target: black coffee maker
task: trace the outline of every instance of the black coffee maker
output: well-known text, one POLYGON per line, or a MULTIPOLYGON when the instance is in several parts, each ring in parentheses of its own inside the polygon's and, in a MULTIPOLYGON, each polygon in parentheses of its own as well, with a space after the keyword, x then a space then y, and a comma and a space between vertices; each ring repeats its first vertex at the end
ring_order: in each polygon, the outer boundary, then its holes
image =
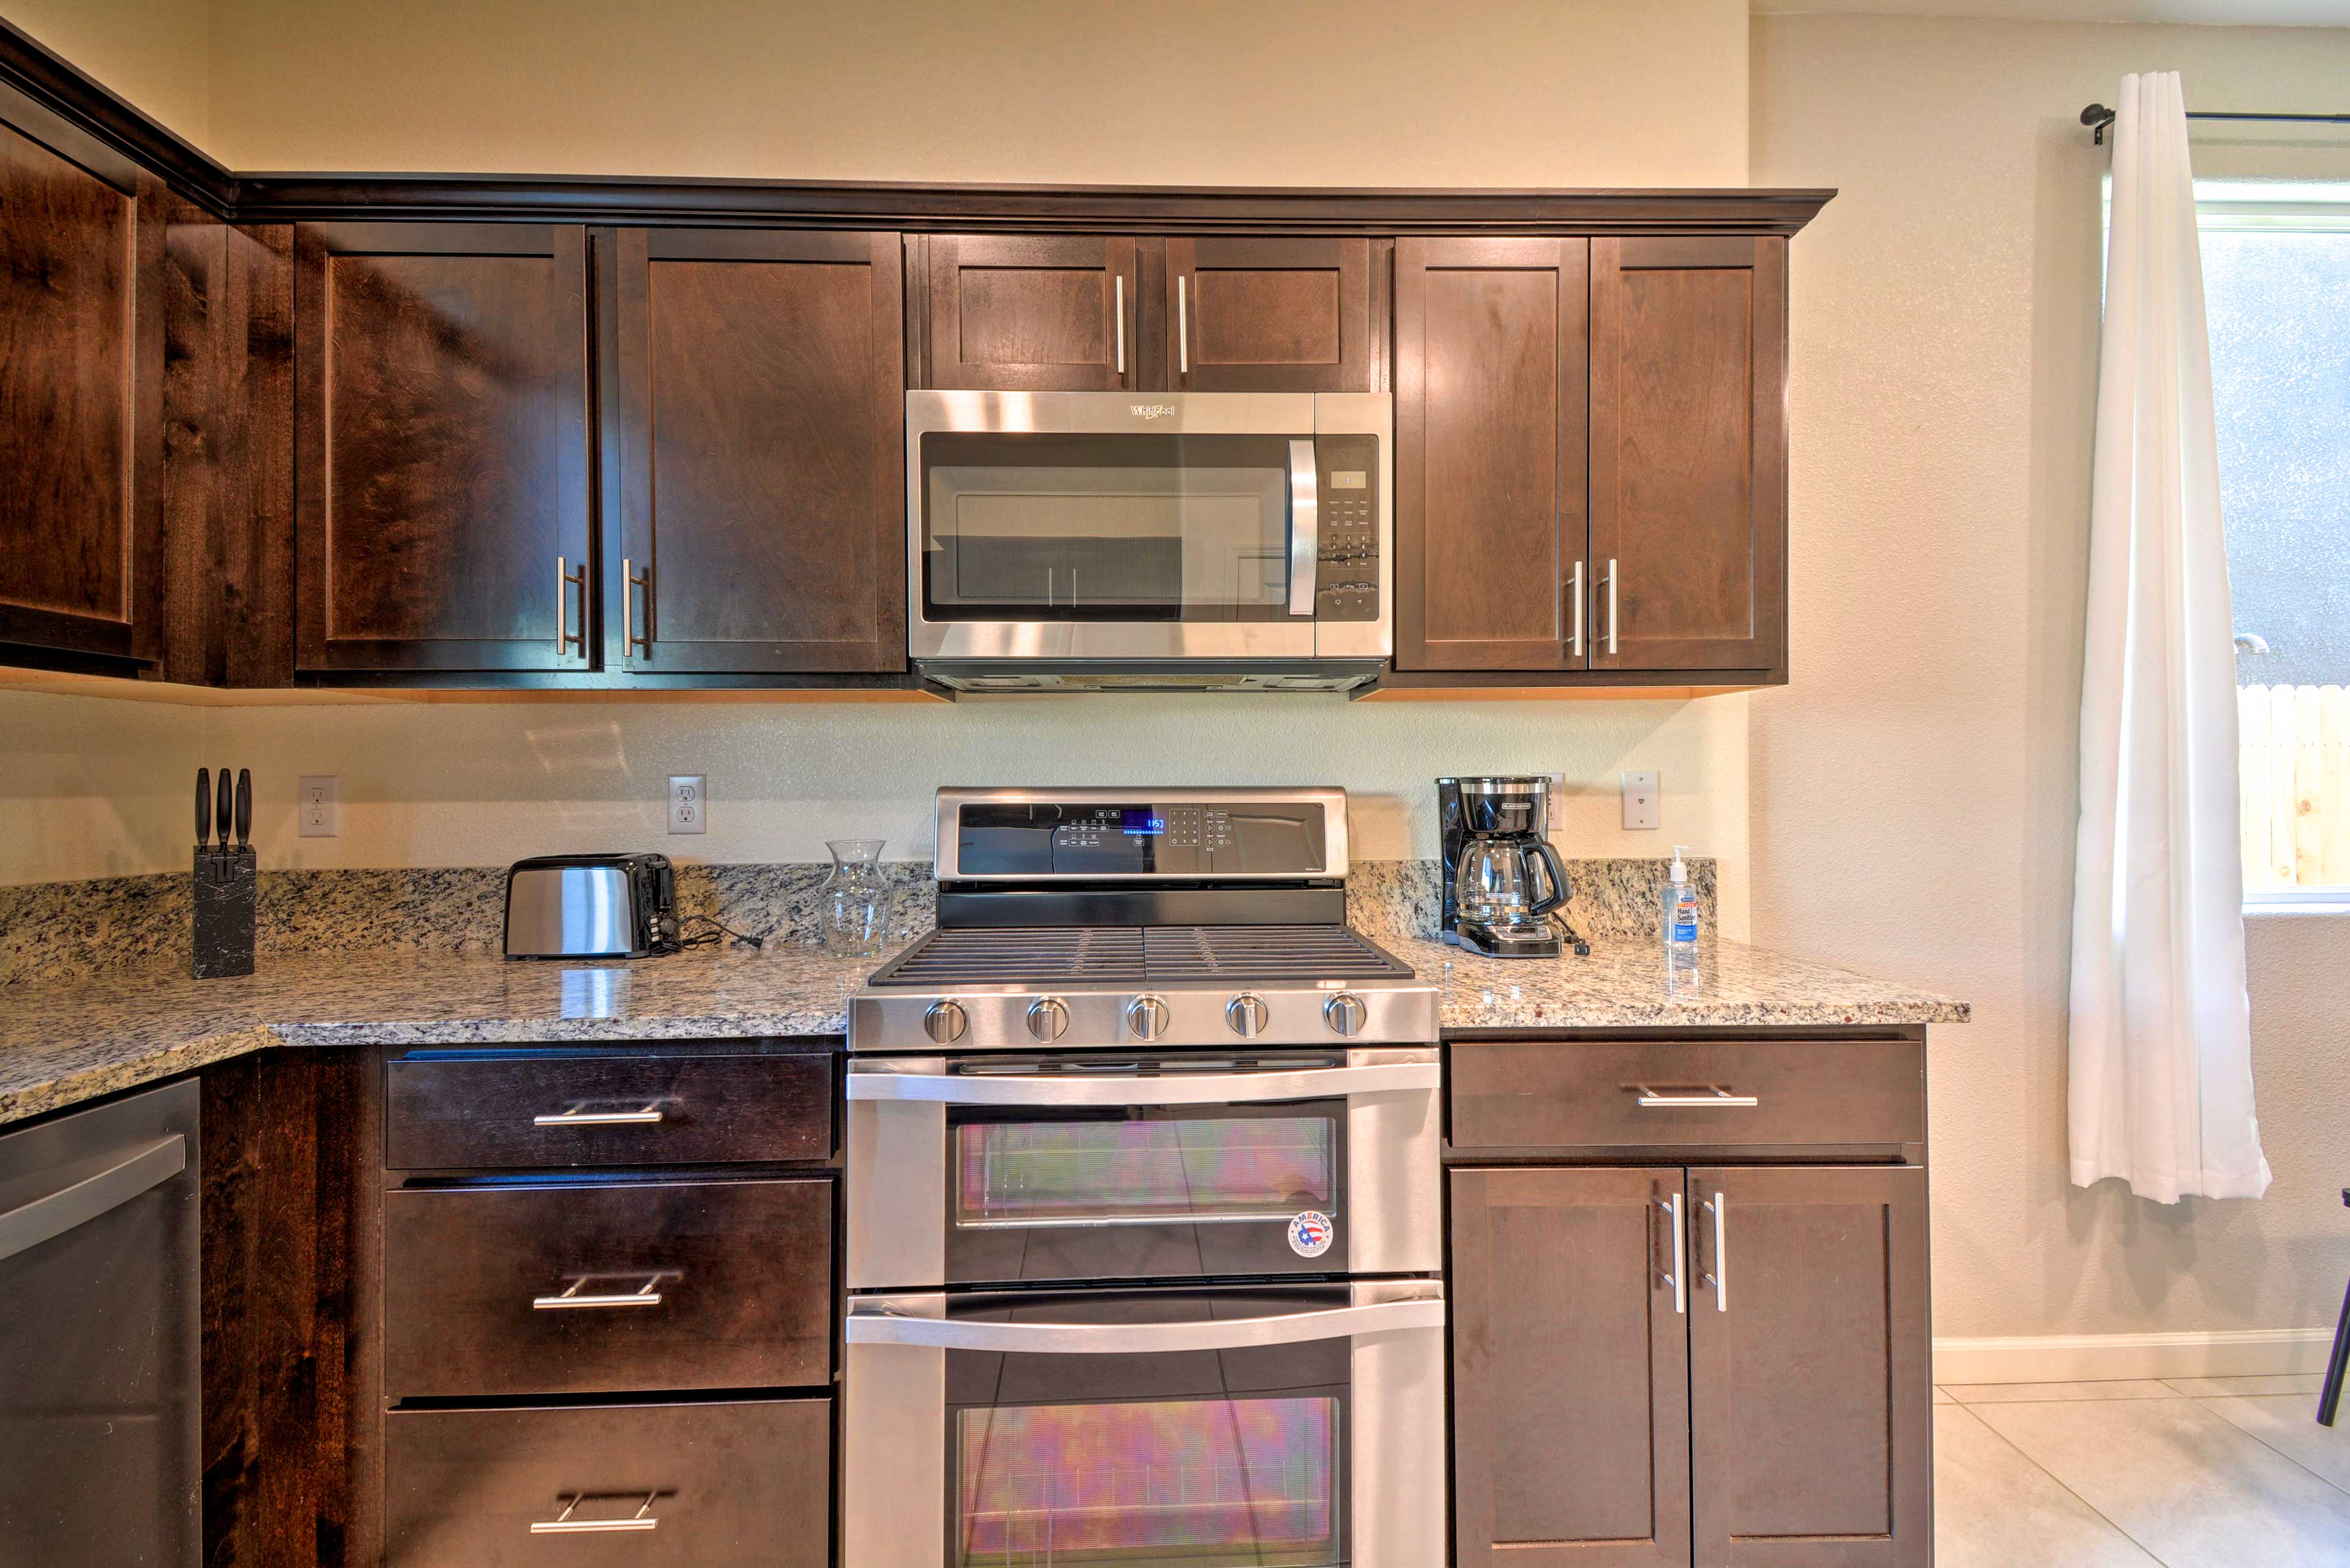
POLYGON ((1493 957, 1555 958, 1562 952, 1562 939, 1550 915, 1565 903, 1572 891, 1562 861, 1546 838, 1551 781, 1543 776, 1443 778, 1437 780, 1443 862, 1442 940, 1493 957))

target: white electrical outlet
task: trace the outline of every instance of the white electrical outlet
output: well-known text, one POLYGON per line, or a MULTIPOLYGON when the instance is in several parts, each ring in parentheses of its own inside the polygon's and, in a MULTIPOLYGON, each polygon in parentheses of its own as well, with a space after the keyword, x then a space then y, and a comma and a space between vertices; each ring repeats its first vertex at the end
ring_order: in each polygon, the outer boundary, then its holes
POLYGON ((297 835, 304 837, 332 837, 339 835, 338 775, 303 775, 298 778, 297 797, 297 835))
POLYGON ((706 775, 673 775, 669 778, 668 799, 668 829, 671 834, 701 834, 705 831, 706 798, 706 775))
POLYGON ((1656 771, 1627 771, 1622 774, 1622 807, 1623 827, 1627 830, 1653 830, 1660 827, 1660 774, 1656 771))

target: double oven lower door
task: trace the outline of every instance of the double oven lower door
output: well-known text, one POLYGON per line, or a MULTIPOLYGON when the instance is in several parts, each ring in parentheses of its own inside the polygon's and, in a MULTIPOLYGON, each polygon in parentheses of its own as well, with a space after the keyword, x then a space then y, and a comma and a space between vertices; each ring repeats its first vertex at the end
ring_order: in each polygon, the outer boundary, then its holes
POLYGON ((850 1290, 929 1290, 956 1286, 1440 1272, 1441 1254, 1438 1051, 1429 1046, 1265 1050, 856 1059, 847 1076, 849 1202, 847 1268, 850 1290))

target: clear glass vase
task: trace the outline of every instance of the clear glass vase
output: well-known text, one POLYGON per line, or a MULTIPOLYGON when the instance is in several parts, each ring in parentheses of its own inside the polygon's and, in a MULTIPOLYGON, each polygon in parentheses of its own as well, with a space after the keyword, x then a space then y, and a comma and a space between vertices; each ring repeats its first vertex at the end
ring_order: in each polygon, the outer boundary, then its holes
POLYGON ((885 948, 888 921, 888 891, 879 864, 886 840, 841 840, 826 842, 835 866, 819 892, 818 918, 824 947, 836 955, 855 958, 878 958, 885 948))

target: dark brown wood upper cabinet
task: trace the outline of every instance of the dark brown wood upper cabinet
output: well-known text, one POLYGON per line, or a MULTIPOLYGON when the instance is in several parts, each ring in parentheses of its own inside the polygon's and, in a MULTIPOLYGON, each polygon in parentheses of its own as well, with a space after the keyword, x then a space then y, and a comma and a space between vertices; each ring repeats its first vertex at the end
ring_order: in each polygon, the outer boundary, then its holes
POLYGON ((1137 242, 1133 238, 1081 235, 933 235, 928 237, 928 386, 940 389, 1025 390, 1129 390, 1146 386, 1139 362, 1139 323, 1143 299, 1139 285, 1137 242))
POLYGON ((297 663, 306 670, 573 670, 588 669, 594 610, 589 491, 588 279, 584 227, 521 223, 328 223, 296 227, 296 480, 297 663))
POLYGON ((1575 590, 1584 556, 1586 303, 1590 243, 1580 238, 1402 238, 1396 246, 1396 666, 1402 670, 1567 670, 1587 664, 1575 590))
POLYGON ((1695 1563, 1702 1568, 1924 1568, 1931 1556, 1931 1432, 1926 1172, 1913 1167, 1691 1168, 1687 1181, 1691 1274, 1690 1331, 1695 1563))
POLYGON ((1679 1168, 1456 1168, 1451 1176, 1457 1553, 1460 1568, 1687 1565, 1690 1555, 1687 1360, 1690 1315, 1675 1310, 1671 1226, 1663 1200, 1680 1190, 1679 1168))
POLYGON ((1643 237, 1593 240, 1591 291, 1591 557, 1595 587, 1595 668, 1647 670, 1783 669, 1785 651, 1785 244, 1780 237, 1643 237))
POLYGON ((16 92, 0 88, 0 642, 122 659, 152 659, 160 651, 162 556, 161 466, 164 354, 161 186, 109 147, 16 92))
POLYGON ((798 672, 898 670, 906 667, 902 247, 896 233, 628 230, 598 244, 606 374, 604 646, 607 669, 653 671, 798 672))
POLYGON ((1358 238, 1205 236, 1166 239, 1164 315, 1170 333, 1166 358, 1170 389, 1180 391, 1369 391, 1380 386, 1373 321, 1372 242, 1358 238))

